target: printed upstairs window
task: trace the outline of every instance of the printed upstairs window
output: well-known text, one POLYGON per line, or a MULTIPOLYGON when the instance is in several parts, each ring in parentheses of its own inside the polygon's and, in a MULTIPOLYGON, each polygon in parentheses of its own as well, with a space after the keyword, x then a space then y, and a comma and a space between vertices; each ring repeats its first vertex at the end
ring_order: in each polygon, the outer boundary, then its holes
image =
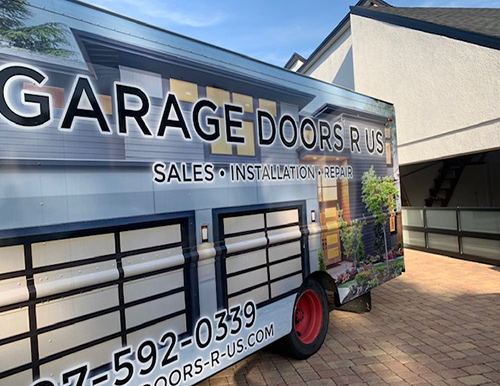
MULTIPOLYGON (((255 133, 254 126, 253 122, 249 121, 244 121, 242 129, 241 128, 240 133, 245 139, 245 144, 237 144, 236 147, 237 155, 242 156, 256 156, 255 145, 255 133)), ((237 93, 233 93, 233 103, 239 105, 243 106, 244 113, 254 114, 253 101, 253 97, 237 93)))
MULTIPOLYGON (((251 96, 229 91, 214 87, 206 87, 206 97, 214 102, 220 108, 224 107, 225 102, 243 107, 243 114, 234 114, 234 119, 242 120, 242 128, 233 129, 233 135, 244 138, 244 143, 229 143, 227 140, 227 134, 225 130, 225 121, 221 114, 219 116, 221 128, 221 134, 218 140, 211 143, 209 147, 210 158, 235 157, 252 157, 252 159, 259 157, 259 152, 257 146, 254 119, 255 121, 255 105, 254 98, 251 96)), ((276 102, 268 101, 267 102, 274 105, 272 112, 274 116, 276 112, 276 102)), ((263 100, 259 99, 259 104, 263 100)))
MULTIPOLYGON (((254 161, 261 156, 257 145, 255 121, 255 116, 256 104, 258 104, 267 111, 276 117, 277 106, 276 102, 262 99, 257 99, 249 95, 229 91, 221 88, 210 86, 205 86, 188 81, 171 78, 169 80, 170 91, 176 95, 181 104, 183 111, 188 115, 190 114, 193 104, 200 99, 206 98, 214 102, 218 108, 215 113, 209 112, 207 116, 210 116, 219 120, 220 130, 220 135, 218 139, 205 144, 205 156, 207 160, 218 161, 229 161, 235 157, 242 157, 250 159, 254 161), (223 111, 224 104, 231 104, 241 106, 243 110, 242 114, 232 113, 232 119, 242 121, 242 127, 232 129, 233 136, 244 137, 244 143, 232 143, 228 142, 223 111)), ((206 129, 213 132, 213 126, 206 129)))
POLYGON ((178 80, 171 77, 170 82, 170 91, 175 94, 180 101, 188 102, 193 103, 198 99, 198 88, 197 84, 181 80, 178 80))
POLYGON ((396 214, 393 212, 391 212, 390 215, 390 232, 392 233, 396 231, 396 214))
MULTIPOLYGON (((220 118, 220 124, 221 130, 219 139, 211 144, 211 153, 214 154, 229 155, 233 154, 233 145, 227 142, 227 138, 225 130, 224 131, 225 123, 224 118, 220 118)), ((228 91, 212 87, 207 87, 206 90, 207 98, 213 101, 219 108, 223 107, 225 103, 230 103, 230 94, 228 91)))
POLYGON ((392 148, 390 143, 386 143, 385 145, 386 157, 386 163, 387 165, 391 165, 392 163, 392 148))
MULTIPOLYGON (((390 211, 390 217, 389 221, 390 227, 390 231, 391 233, 396 232, 396 214, 395 210, 391 210, 393 211, 390 211)), ((395 197, 393 196, 391 196, 391 206, 395 207, 395 197)))
POLYGON ((126 84, 135 85, 140 85, 140 88, 150 97, 162 99, 164 94, 162 80, 162 75, 158 73, 147 71, 137 68, 130 67, 119 65, 120 77, 120 81, 126 84))

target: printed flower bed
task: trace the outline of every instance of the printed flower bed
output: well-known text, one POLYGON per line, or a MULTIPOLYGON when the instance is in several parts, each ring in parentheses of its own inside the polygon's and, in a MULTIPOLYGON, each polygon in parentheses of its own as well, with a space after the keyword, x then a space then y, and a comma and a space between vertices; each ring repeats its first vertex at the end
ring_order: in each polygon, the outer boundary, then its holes
POLYGON ((398 248, 389 252, 387 260, 385 254, 382 258, 379 256, 372 256, 371 260, 367 255, 367 264, 359 264, 359 267, 353 267, 344 273, 337 276, 336 281, 339 288, 348 288, 349 292, 343 301, 346 302, 355 298, 385 282, 400 275, 404 270, 404 259, 402 253, 402 249, 398 248), (368 262, 369 261, 374 261, 374 263, 368 262))

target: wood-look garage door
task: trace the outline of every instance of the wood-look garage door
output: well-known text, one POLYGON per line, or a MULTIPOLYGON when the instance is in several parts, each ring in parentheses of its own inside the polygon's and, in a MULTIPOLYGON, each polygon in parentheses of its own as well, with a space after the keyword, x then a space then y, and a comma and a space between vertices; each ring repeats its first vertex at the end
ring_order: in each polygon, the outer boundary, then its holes
POLYGON ((50 377, 79 364, 90 362, 90 369, 110 363, 112 352, 126 345, 135 345, 147 338, 158 340, 166 330, 175 330, 179 335, 189 330, 195 307, 187 290, 192 287, 183 248, 186 244, 186 219, 167 219, 169 220, 106 227, 103 233, 93 229, 27 237, 16 245, 0 247, 0 327, 0 384, 29 384, 34 377, 50 377))
POLYGON ((242 304, 251 298, 258 306, 295 292, 302 283, 304 275, 304 256, 302 252, 306 250, 306 241, 301 232, 300 207, 289 208, 264 209, 257 211, 219 215, 219 226, 223 228, 222 232, 225 249, 225 253, 222 257, 219 265, 220 279, 219 302, 221 306, 231 306, 235 304, 242 304))

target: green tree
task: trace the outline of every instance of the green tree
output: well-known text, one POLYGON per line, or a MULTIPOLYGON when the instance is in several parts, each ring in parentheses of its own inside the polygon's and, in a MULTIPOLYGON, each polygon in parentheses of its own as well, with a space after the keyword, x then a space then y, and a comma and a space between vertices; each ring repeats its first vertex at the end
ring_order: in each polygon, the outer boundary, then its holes
POLYGON ((321 271, 325 272, 326 270, 326 265, 324 259, 323 254, 321 250, 319 250, 318 253, 318 259, 319 271, 321 271))
MULTIPOLYGON (((389 212, 395 210, 395 199, 399 194, 392 180, 389 176, 377 176, 372 165, 368 172, 363 173, 362 180, 362 199, 368 211, 375 218, 375 231, 377 232, 377 229, 381 229, 383 234, 383 244, 385 248, 386 257, 388 258, 388 254, 386 230, 386 225, 389 214, 389 212)), ((377 235, 376 233, 375 238, 377 241, 377 235)))
POLYGON ((61 23, 51 22, 33 26, 27 26, 24 22, 32 16, 27 0, 0 0, 0 45, 28 50, 58 57, 67 58, 72 56, 73 52, 63 47, 68 44, 68 33, 61 23))
POLYGON ((364 245, 362 241, 363 231, 364 226, 366 225, 366 221, 364 219, 361 223, 357 220, 354 221, 358 221, 357 222, 356 226, 358 226, 358 229, 356 237, 357 237, 357 249, 356 247, 357 260, 362 263, 365 259, 365 254, 364 245))
POLYGON ((361 221, 358 219, 352 221, 350 225, 343 219, 343 210, 338 207, 339 225, 341 242, 344 255, 348 258, 352 258, 354 266, 358 261, 361 262, 364 260, 364 246, 362 242, 362 235, 363 229, 366 224, 365 220, 361 221))
POLYGON ((385 225, 378 222, 375 222, 374 227, 374 236, 375 234, 374 245, 376 253, 376 254, 383 255, 385 251, 384 234, 384 227, 385 225))

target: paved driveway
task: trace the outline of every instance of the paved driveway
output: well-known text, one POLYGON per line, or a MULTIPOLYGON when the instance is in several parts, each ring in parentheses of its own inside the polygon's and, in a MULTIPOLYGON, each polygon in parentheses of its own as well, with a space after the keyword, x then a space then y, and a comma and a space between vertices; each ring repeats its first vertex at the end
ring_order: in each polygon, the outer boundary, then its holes
POLYGON ((265 350, 253 355, 205 381, 202 385, 360 385, 500 385, 500 267, 492 266, 406 250, 406 274, 372 291, 373 310, 369 313, 359 314, 335 311, 330 314, 329 332, 324 345, 318 353, 306 361, 291 360, 265 350))

